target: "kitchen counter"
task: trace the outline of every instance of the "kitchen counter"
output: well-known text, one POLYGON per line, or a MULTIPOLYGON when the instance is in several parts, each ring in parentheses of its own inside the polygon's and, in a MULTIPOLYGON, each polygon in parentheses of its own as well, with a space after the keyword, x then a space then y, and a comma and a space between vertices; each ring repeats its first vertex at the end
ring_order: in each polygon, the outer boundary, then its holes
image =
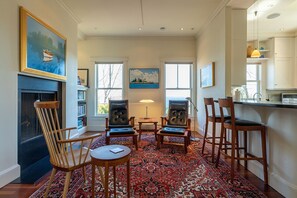
POLYGON ((238 101, 234 101, 235 104, 240 104, 249 105, 258 106, 269 107, 286 108, 297 108, 297 103, 283 103, 279 101, 265 101, 249 100, 242 100, 238 101))
MULTIPOLYGON (((267 127, 267 137, 267 152, 269 168, 269 185, 278 191, 286 197, 297 197, 297 173, 296 169, 297 159, 296 150, 297 152, 297 146, 296 142, 297 138, 297 115, 296 113, 297 103, 285 103, 274 101, 265 101, 243 100, 239 101, 234 101, 235 105, 235 113, 238 118, 257 122, 265 124, 267 127)), ((249 148, 251 153, 256 156, 261 156, 261 149, 260 133, 249 133, 249 142, 252 143, 249 148)), ((260 178, 263 178, 262 164, 256 161, 249 161, 248 169, 260 178)), ((242 142, 242 134, 240 134, 240 139, 242 142)))

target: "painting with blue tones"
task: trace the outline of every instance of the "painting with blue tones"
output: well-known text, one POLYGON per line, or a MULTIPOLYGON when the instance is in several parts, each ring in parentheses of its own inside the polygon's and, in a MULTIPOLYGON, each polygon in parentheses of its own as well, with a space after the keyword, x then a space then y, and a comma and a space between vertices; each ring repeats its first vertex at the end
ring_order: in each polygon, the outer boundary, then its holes
POLYGON ((66 39, 56 31, 40 20, 23 8, 21 8, 21 71, 34 74, 43 76, 62 80, 66 80, 66 39))
POLYGON ((214 86, 215 80, 214 81, 215 77, 214 75, 215 69, 215 63, 213 62, 210 64, 209 64, 201 69, 200 72, 200 86, 203 88, 214 86))
POLYGON ((134 89, 142 89, 149 88, 153 89, 155 88, 159 88, 159 69, 157 68, 132 68, 130 69, 129 84, 129 88, 134 89))

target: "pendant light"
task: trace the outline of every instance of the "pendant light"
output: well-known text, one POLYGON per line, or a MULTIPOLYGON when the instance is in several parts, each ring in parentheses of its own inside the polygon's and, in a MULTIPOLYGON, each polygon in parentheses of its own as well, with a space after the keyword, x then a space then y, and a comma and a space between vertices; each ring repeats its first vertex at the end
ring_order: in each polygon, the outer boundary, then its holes
POLYGON ((257 46, 258 48, 255 48, 252 53, 251 56, 253 58, 259 58, 261 55, 259 49, 258 51, 259 46, 258 30, 258 24, 257 11, 253 12, 255 13, 255 17, 257 29, 257 46))

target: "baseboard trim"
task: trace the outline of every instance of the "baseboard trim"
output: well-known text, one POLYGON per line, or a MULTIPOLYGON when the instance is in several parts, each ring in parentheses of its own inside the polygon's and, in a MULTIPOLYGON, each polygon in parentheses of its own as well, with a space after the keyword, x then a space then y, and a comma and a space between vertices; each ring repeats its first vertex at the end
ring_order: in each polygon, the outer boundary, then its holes
POLYGON ((94 125, 92 126, 88 125, 88 131, 105 131, 105 124, 104 126, 100 125, 102 126, 98 125, 94 125))
POLYGON ((284 196, 288 198, 293 198, 297 197, 297 187, 296 185, 289 182, 283 178, 278 175, 274 173, 272 173, 268 176, 270 176, 270 180, 269 185, 272 187, 284 196))
POLYGON ((19 177, 20 177, 20 166, 17 164, 13 166, 0 172, 0 188, 1 188, 11 182, 19 177))

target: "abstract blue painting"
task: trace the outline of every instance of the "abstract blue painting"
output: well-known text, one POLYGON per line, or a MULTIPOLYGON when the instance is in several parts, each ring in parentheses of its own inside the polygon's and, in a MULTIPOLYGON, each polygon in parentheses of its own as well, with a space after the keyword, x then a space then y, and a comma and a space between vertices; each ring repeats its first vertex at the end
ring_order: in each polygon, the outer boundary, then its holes
POLYGON ((159 88, 159 69, 157 68, 132 68, 130 69, 129 84, 129 88, 133 89, 133 88, 137 89, 152 88, 150 89, 159 88))
POLYGON ((61 35, 49 26, 40 20, 33 16, 33 15, 23 8, 21 8, 21 71, 47 77, 54 78, 62 80, 66 80, 66 39, 61 35))
POLYGON ((205 66, 206 67, 201 68, 200 73, 200 86, 203 88, 210 87, 215 85, 215 62, 212 62, 212 63, 205 66))

